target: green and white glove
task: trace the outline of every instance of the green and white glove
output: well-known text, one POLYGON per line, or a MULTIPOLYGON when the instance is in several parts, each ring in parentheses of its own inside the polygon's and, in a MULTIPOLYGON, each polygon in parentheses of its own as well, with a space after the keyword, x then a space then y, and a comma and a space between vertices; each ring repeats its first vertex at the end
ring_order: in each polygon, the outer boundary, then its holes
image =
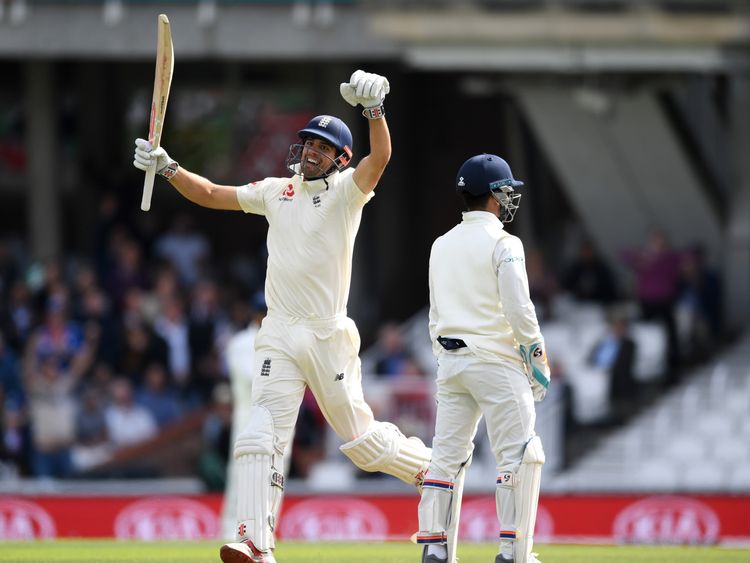
POLYGON ((368 73, 362 70, 357 70, 351 76, 349 82, 340 83, 340 92, 345 101, 353 106, 362 105, 364 109, 362 114, 369 119, 377 119, 384 116, 383 102, 385 97, 389 92, 390 88, 388 80, 383 76, 372 73, 368 73))
POLYGON ((135 142, 135 149, 133 165, 140 170, 145 171, 155 165, 156 167, 156 173, 168 179, 173 177, 177 171, 179 165, 176 160, 171 159, 165 150, 161 147, 153 149, 150 142, 146 139, 138 138, 135 142))
POLYGON ((520 345, 519 350, 525 365, 527 377, 531 385, 533 397, 536 402, 540 402, 545 398, 550 382, 550 370, 543 341, 526 346, 520 345))

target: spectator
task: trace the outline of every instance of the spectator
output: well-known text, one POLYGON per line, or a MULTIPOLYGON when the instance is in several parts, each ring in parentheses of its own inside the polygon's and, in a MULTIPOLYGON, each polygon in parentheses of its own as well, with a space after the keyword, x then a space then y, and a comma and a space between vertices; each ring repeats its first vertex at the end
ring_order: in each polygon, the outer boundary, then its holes
MULTIPOLYGON (((85 338, 74 352, 70 353, 70 347, 66 346, 67 340, 57 336, 66 335, 64 331, 53 330, 47 333, 43 331, 29 342, 24 363, 24 384, 29 403, 32 437, 34 449, 33 470, 35 476, 52 477, 66 477, 71 469, 71 449, 75 436, 75 398, 74 389, 93 363, 93 353, 98 343, 98 333, 94 330, 87 331, 85 338)), ((55 320, 53 326, 58 327, 59 320, 55 320)))
POLYGON ((563 280, 563 286, 577 301, 586 302, 592 302, 604 305, 609 305, 617 298, 614 278, 608 266, 596 252, 593 246, 589 241, 584 241, 579 248, 578 255, 566 270, 563 280))
POLYGON ((189 330, 183 302, 179 297, 174 296, 162 304, 162 311, 154 325, 155 332, 166 342, 168 351, 168 363, 169 369, 178 386, 184 389, 189 386, 191 373, 191 352, 189 342, 189 330))
POLYGON ((698 362, 706 359, 711 353, 713 348, 721 339, 723 330, 722 313, 723 301, 721 281, 718 273, 707 264, 704 247, 694 246, 685 256, 682 265, 677 311, 677 316, 680 333, 681 349, 686 350, 685 359, 691 362, 698 362))
POLYGON ((117 357, 119 333, 115 318, 112 314, 109 300, 102 290, 98 286, 94 285, 85 289, 80 298, 79 304, 78 321, 86 327, 92 328, 99 332, 100 336, 98 349, 96 351, 96 358, 109 363, 114 363, 117 357))
POLYGON ((107 293, 118 308, 123 308, 124 299, 129 290, 133 288, 142 288, 146 287, 145 269, 142 260, 142 253, 138 244, 127 235, 116 230, 111 247, 112 259, 113 263, 107 274, 104 285, 107 293))
POLYGON ((379 356, 376 362, 375 367, 376 375, 380 377, 395 377, 406 374, 408 372, 413 373, 416 366, 410 354, 405 345, 402 331, 399 325, 394 322, 387 322, 380 328, 378 341, 379 352, 379 356))
POLYGON ((67 296, 64 291, 60 291, 50 296, 44 323, 33 333, 29 341, 30 350, 34 361, 41 361, 52 358, 62 370, 67 369, 83 344, 84 336, 80 327, 68 318, 67 309, 67 296))
POLYGON ((289 475, 301 478, 307 478, 313 466, 325 457, 325 438, 327 434, 326 422, 318 405, 309 389, 306 389, 300 408, 293 439, 292 455, 289 475))
POLYGON ((146 307, 155 312, 154 319, 158 316, 159 308, 171 299, 178 297, 182 294, 182 287, 177 272, 172 264, 168 263, 162 263, 158 269, 155 276, 152 293, 150 297, 155 301, 155 305, 151 304, 146 307))
POLYGON ((18 280, 10 287, 7 305, 0 303, 0 330, 4 333, 7 345, 19 355, 23 352, 25 343, 33 329, 35 320, 35 312, 28 285, 24 281, 18 280))
POLYGON ((108 433, 113 444, 117 447, 124 447, 145 441, 157 435, 157 424, 150 412, 134 401, 132 385, 128 379, 118 378, 112 382, 111 392, 112 402, 107 408, 105 412, 108 433))
POLYGON ((26 411, 20 403, 4 398, 0 389, 0 427, 2 431, 0 438, 0 463, 10 467, 12 472, 18 475, 30 475, 29 461, 31 456, 31 439, 28 424, 26 411))
POLYGON ((217 285, 213 281, 202 280, 194 287, 190 305, 189 328, 189 345, 191 353, 191 366, 192 372, 205 390, 209 390, 213 388, 222 369, 218 368, 217 343, 228 330, 228 324, 222 309, 217 285))
POLYGON ((181 413, 181 407, 177 394, 174 389, 170 387, 166 370, 163 364, 151 363, 146 370, 143 385, 137 396, 137 402, 148 410, 156 421, 157 425, 161 428, 178 419, 181 413))
POLYGON ((205 420, 203 428, 203 437, 204 447, 199 462, 201 474, 209 490, 219 491, 224 489, 226 482, 226 466, 230 449, 232 414, 232 398, 230 386, 226 383, 221 383, 214 388, 212 395, 212 402, 211 411, 205 420))
POLYGON ((75 444, 72 450, 72 464, 75 471, 80 472, 105 462, 111 457, 111 450, 104 408, 102 398, 97 387, 91 386, 85 388, 80 398, 75 420, 75 444))
MULTIPOLYGON (((122 302, 119 307, 116 307, 120 314, 119 320, 121 327, 131 327, 142 323, 146 320, 151 320, 147 312, 149 308, 147 294, 142 288, 136 287, 131 287, 125 294, 122 302)), ((158 307, 158 303, 154 309, 153 318, 155 318, 158 307)))
POLYGON ((20 370, 20 365, 18 361, 16 353, 6 345, 2 332, 0 332, 0 397, 13 401, 16 403, 21 403, 23 398, 20 370))
POLYGON ((33 366, 27 374, 26 384, 30 411, 32 436, 34 451, 32 463, 34 477, 67 477, 71 469, 71 447, 74 441, 75 397, 73 392, 80 375, 80 371, 65 371, 54 357, 48 357, 33 366))
POLYGON ((19 276, 19 266, 12 252, 11 244, 6 239, 0 239, 0 302, 4 301, 10 286, 14 283, 19 276))
POLYGON ((95 248, 93 257, 96 269, 100 279, 104 279, 105 275, 110 271, 114 264, 113 257, 111 253, 111 243, 113 239, 113 233, 117 231, 118 226, 119 201, 116 194, 112 192, 107 192, 102 195, 99 204, 98 215, 95 226, 95 248))
POLYGON ((680 377, 680 349, 675 320, 675 305, 677 297, 682 255, 672 249, 663 233, 655 231, 651 235, 645 247, 639 251, 624 251, 624 259, 636 275, 637 297, 643 319, 657 321, 663 324, 668 337, 668 370, 665 384, 670 385, 676 384, 680 377))
POLYGON ((153 363, 160 363, 167 366, 169 354, 166 342, 158 335, 142 322, 131 322, 125 329, 121 340, 118 360, 115 365, 118 372, 137 384, 141 384, 146 368, 153 363))
POLYGON ((610 382, 610 391, 609 395, 612 416, 614 422, 621 422, 631 412, 638 395, 638 389, 633 370, 636 350, 636 345, 629 333, 628 323, 624 315, 613 312, 607 334, 595 344, 589 358, 590 363, 608 374, 610 382))
POLYGON ((176 216, 170 230, 156 241, 155 248, 156 255, 170 261, 178 271, 181 281, 190 288, 199 280, 202 263, 209 257, 210 249, 206 237, 193 229, 191 216, 183 213, 176 216))
POLYGON ((538 250, 532 250, 527 254, 526 263, 526 267, 529 286, 529 291, 531 299, 535 306, 537 316, 539 320, 547 320, 552 318, 553 314, 553 303, 558 291, 557 282, 551 272, 547 269, 546 262, 542 253, 538 250))

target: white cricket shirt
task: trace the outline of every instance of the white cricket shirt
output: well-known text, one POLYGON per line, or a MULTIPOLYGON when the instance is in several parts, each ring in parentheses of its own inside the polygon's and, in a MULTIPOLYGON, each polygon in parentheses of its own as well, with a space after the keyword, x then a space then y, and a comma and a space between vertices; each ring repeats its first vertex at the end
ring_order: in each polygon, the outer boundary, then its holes
POLYGON ((353 169, 347 169, 342 172, 336 172, 326 179, 303 181, 299 175, 289 178, 271 178, 239 187, 237 191, 238 202, 244 211, 265 216, 269 225, 267 244, 269 254, 265 287, 265 296, 269 313, 289 318, 316 320, 345 315, 351 280, 353 246, 360 223, 363 206, 375 195, 362 193, 353 180, 353 169))
POLYGON ((500 356, 517 362, 521 361, 518 344, 528 345, 542 340, 534 306, 530 298, 523 246, 520 239, 506 232, 496 216, 486 211, 464 212, 462 222, 436 240, 432 246, 429 267, 430 303, 430 334, 436 356, 443 348, 435 341, 438 336, 463 339, 475 355, 490 360, 500 356))

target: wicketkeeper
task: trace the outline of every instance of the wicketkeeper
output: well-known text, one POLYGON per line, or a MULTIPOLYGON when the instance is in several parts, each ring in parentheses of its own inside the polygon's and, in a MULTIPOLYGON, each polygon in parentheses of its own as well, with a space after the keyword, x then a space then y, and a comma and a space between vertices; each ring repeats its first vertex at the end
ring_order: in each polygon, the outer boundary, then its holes
POLYGON ((237 187, 218 185, 179 166, 162 148, 153 150, 145 140, 136 140, 135 166, 144 170, 156 161, 156 168, 185 198, 208 208, 244 211, 265 216, 269 226, 267 245, 269 254, 265 290, 268 312, 256 337, 252 397, 248 425, 236 440, 234 453, 238 469, 238 542, 224 545, 220 553, 224 563, 272 562, 277 511, 284 484, 283 459, 306 386, 312 390, 328 423, 346 443, 340 448, 361 470, 386 472, 410 484, 419 484, 429 463, 430 451, 418 438, 406 438, 394 425, 374 420, 372 411, 363 398, 359 354, 360 338, 354 322, 346 316, 346 306, 350 287, 353 248, 364 205, 374 196, 373 192, 389 160, 392 146, 382 103, 390 87, 385 77, 359 70, 340 86, 341 95, 351 106, 361 105, 369 124, 370 153, 361 159, 356 169, 347 168, 353 155, 351 131, 341 119, 327 115, 316 116, 299 132, 300 142, 291 146, 286 162, 292 177, 266 179, 237 187))
POLYGON ((470 464, 478 421, 484 416, 497 469, 496 492, 497 515, 500 523, 499 552, 494 563, 528 563, 539 562, 531 551, 544 453, 539 437, 534 433, 535 415, 534 402, 544 399, 550 378, 543 340, 530 296, 521 240, 505 231, 502 224, 512 221, 520 196, 515 190, 524 183, 514 179, 507 163, 497 155, 481 154, 467 160, 458 171, 455 188, 467 207, 462 222, 433 242, 429 265, 430 308, 429 330, 439 365, 437 376, 437 411, 432 460, 425 478, 419 509, 418 543, 423 545, 422 563, 455 563, 461 498, 466 467, 470 464))

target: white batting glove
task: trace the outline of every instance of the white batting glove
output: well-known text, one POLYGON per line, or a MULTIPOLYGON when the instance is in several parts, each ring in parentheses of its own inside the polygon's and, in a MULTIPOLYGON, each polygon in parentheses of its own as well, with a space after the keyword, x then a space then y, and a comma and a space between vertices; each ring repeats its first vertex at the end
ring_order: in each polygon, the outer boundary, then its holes
POLYGON ((341 83, 340 88, 340 92, 345 101, 353 106, 360 105, 364 108, 363 115, 370 119, 376 119, 384 116, 384 112, 382 104, 385 97, 389 92, 390 88, 388 80, 383 76, 372 73, 368 73, 362 70, 357 70, 351 76, 349 82, 341 83))
POLYGON ((179 164, 168 155, 164 148, 160 147, 154 150, 151 144, 147 139, 138 138, 135 142, 136 147, 135 149, 133 165, 137 168, 144 171, 156 164, 156 173, 166 178, 171 178, 176 172, 179 164))

